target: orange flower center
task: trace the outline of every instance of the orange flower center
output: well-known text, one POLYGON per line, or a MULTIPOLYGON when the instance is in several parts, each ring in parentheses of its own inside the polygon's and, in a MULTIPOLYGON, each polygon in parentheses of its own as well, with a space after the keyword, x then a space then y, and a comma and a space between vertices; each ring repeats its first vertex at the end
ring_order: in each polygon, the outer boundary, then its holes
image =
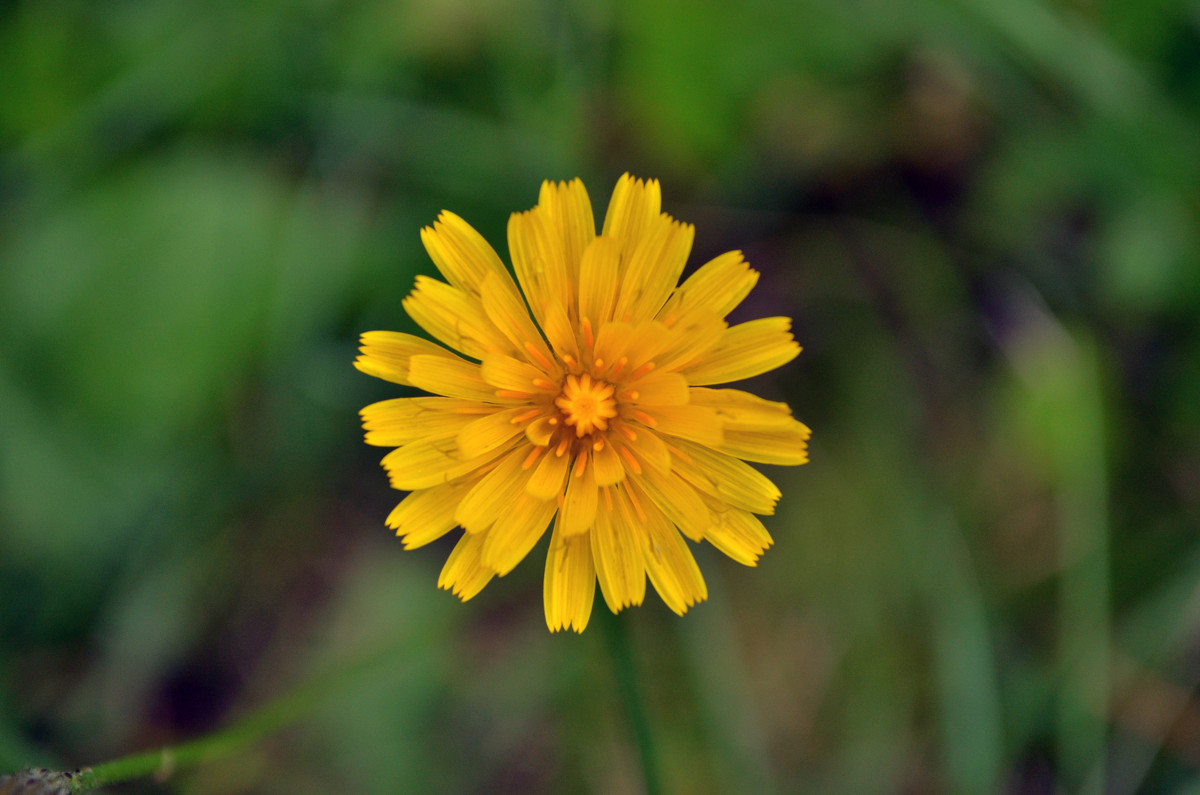
POLYGON ((568 375, 562 386, 562 392, 555 400, 555 405, 560 409, 565 423, 574 427, 576 435, 579 439, 595 430, 603 431, 607 429, 609 420, 618 414, 617 404, 613 397, 615 390, 613 386, 603 381, 595 380, 587 373, 579 375, 568 375))

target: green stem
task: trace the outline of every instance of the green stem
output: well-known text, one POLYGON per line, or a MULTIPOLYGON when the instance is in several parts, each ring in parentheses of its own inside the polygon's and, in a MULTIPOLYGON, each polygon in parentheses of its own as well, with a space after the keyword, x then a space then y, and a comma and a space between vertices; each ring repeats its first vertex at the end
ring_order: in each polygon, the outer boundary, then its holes
POLYGON ((615 678, 639 754, 646 794, 657 795, 662 791, 658 775, 658 764, 653 735, 644 707, 644 700, 638 687, 637 672, 632 650, 632 646, 625 620, 604 610, 599 610, 602 626, 612 654, 615 678))
POLYGON ((391 660, 395 648, 388 648, 313 678, 228 727, 202 737, 173 746, 133 754, 77 771, 72 778, 71 787, 74 793, 90 792, 100 787, 150 776, 165 778, 177 771, 241 753, 257 742, 295 722, 353 683, 361 682, 364 674, 378 667, 380 662, 391 660))

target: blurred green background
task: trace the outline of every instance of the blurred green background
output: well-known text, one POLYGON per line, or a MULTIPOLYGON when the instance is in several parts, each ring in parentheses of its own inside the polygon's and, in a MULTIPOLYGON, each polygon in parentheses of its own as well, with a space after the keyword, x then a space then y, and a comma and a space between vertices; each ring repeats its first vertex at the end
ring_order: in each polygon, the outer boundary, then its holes
POLYGON ((534 205, 541 179, 583 177, 600 212, 621 172, 662 179, 666 212, 697 225, 693 264, 741 248, 763 279, 734 319, 789 314, 805 353, 751 388, 790 405, 814 431, 811 465, 769 471, 785 494, 769 526, 777 542, 755 570, 699 549, 711 599, 678 620, 655 597, 623 615, 665 790, 672 792, 1200 792, 1200 2, 1063 0, 741 0, 735 3, 630 0, 234 1, 30 0, 0 5, 0 772, 32 765, 69 768, 194 736, 224 725, 314 672, 390 644, 393 657, 296 726, 232 760, 118 791, 168 793, 639 792, 642 780, 599 610, 584 636, 548 634, 541 610, 544 540, 525 563, 465 606, 434 586, 451 540, 405 554, 382 522, 397 498, 358 429, 357 408, 400 392, 351 368, 360 331, 415 328, 399 307, 416 274, 433 272, 417 234, 444 207, 472 222, 504 255, 507 214, 534 205))

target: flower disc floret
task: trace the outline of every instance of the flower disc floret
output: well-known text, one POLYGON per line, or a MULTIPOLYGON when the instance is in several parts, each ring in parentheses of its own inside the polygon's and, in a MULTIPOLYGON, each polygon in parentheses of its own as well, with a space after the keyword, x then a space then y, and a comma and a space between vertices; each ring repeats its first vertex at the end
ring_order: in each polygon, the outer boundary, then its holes
POLYGON ((594 381, 588 373, 566 376, 560 396, 555 400, 555 404, 560 410, 565 423, 574 428, 577 437, 582 437, 591 433, 595 430, 602 431, 607 430, 609 420, 617 416, 617 402, 613 399, 614 387, 606 382, 598 380, 594 381))

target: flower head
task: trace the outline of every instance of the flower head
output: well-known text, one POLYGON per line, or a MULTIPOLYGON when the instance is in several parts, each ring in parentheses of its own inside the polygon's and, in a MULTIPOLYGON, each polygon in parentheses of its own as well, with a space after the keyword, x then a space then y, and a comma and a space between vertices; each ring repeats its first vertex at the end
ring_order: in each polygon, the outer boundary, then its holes
POLYGON ((461 525, 464 531, 441 572, 438 584, 466 600, 517 565, 554 521, 544 580, 545 615, 550 629, 585 629, 597 584, 612 611, 643 602, 647 576, 669 608, 680 614, 707 596, 706 586, 685 539, 707 541, 738 562, 751 566, 773 541, 755 514, 771 514, 781 492, 746 462, 805 464, 809 432, 783 403, 766 401, 744 391, 708 387, 755 376, 792 360, 799 352, 787 318, 767 318, 730 326, 724 320, 758 280, 738 251, 720 255, 678 285, 692 243, 693 228, 661 212, 659 184, 623 176, 617 183, 599 236, 582 182, 543 183, 537 207, 509 219, 508 240, 516 282, 489 244, 460 217, 445 211, 420 236, 445 282, 422 276, 403 304, 410 316, 443 346, 409 334, 381 331, 365 332, 356 366, 368 374, 434 394, 376 402, 361 411, 368 444, 395 448, 382 461, 394 488, 410 492, 386 519, 408 549, 427 544, 461 525))

